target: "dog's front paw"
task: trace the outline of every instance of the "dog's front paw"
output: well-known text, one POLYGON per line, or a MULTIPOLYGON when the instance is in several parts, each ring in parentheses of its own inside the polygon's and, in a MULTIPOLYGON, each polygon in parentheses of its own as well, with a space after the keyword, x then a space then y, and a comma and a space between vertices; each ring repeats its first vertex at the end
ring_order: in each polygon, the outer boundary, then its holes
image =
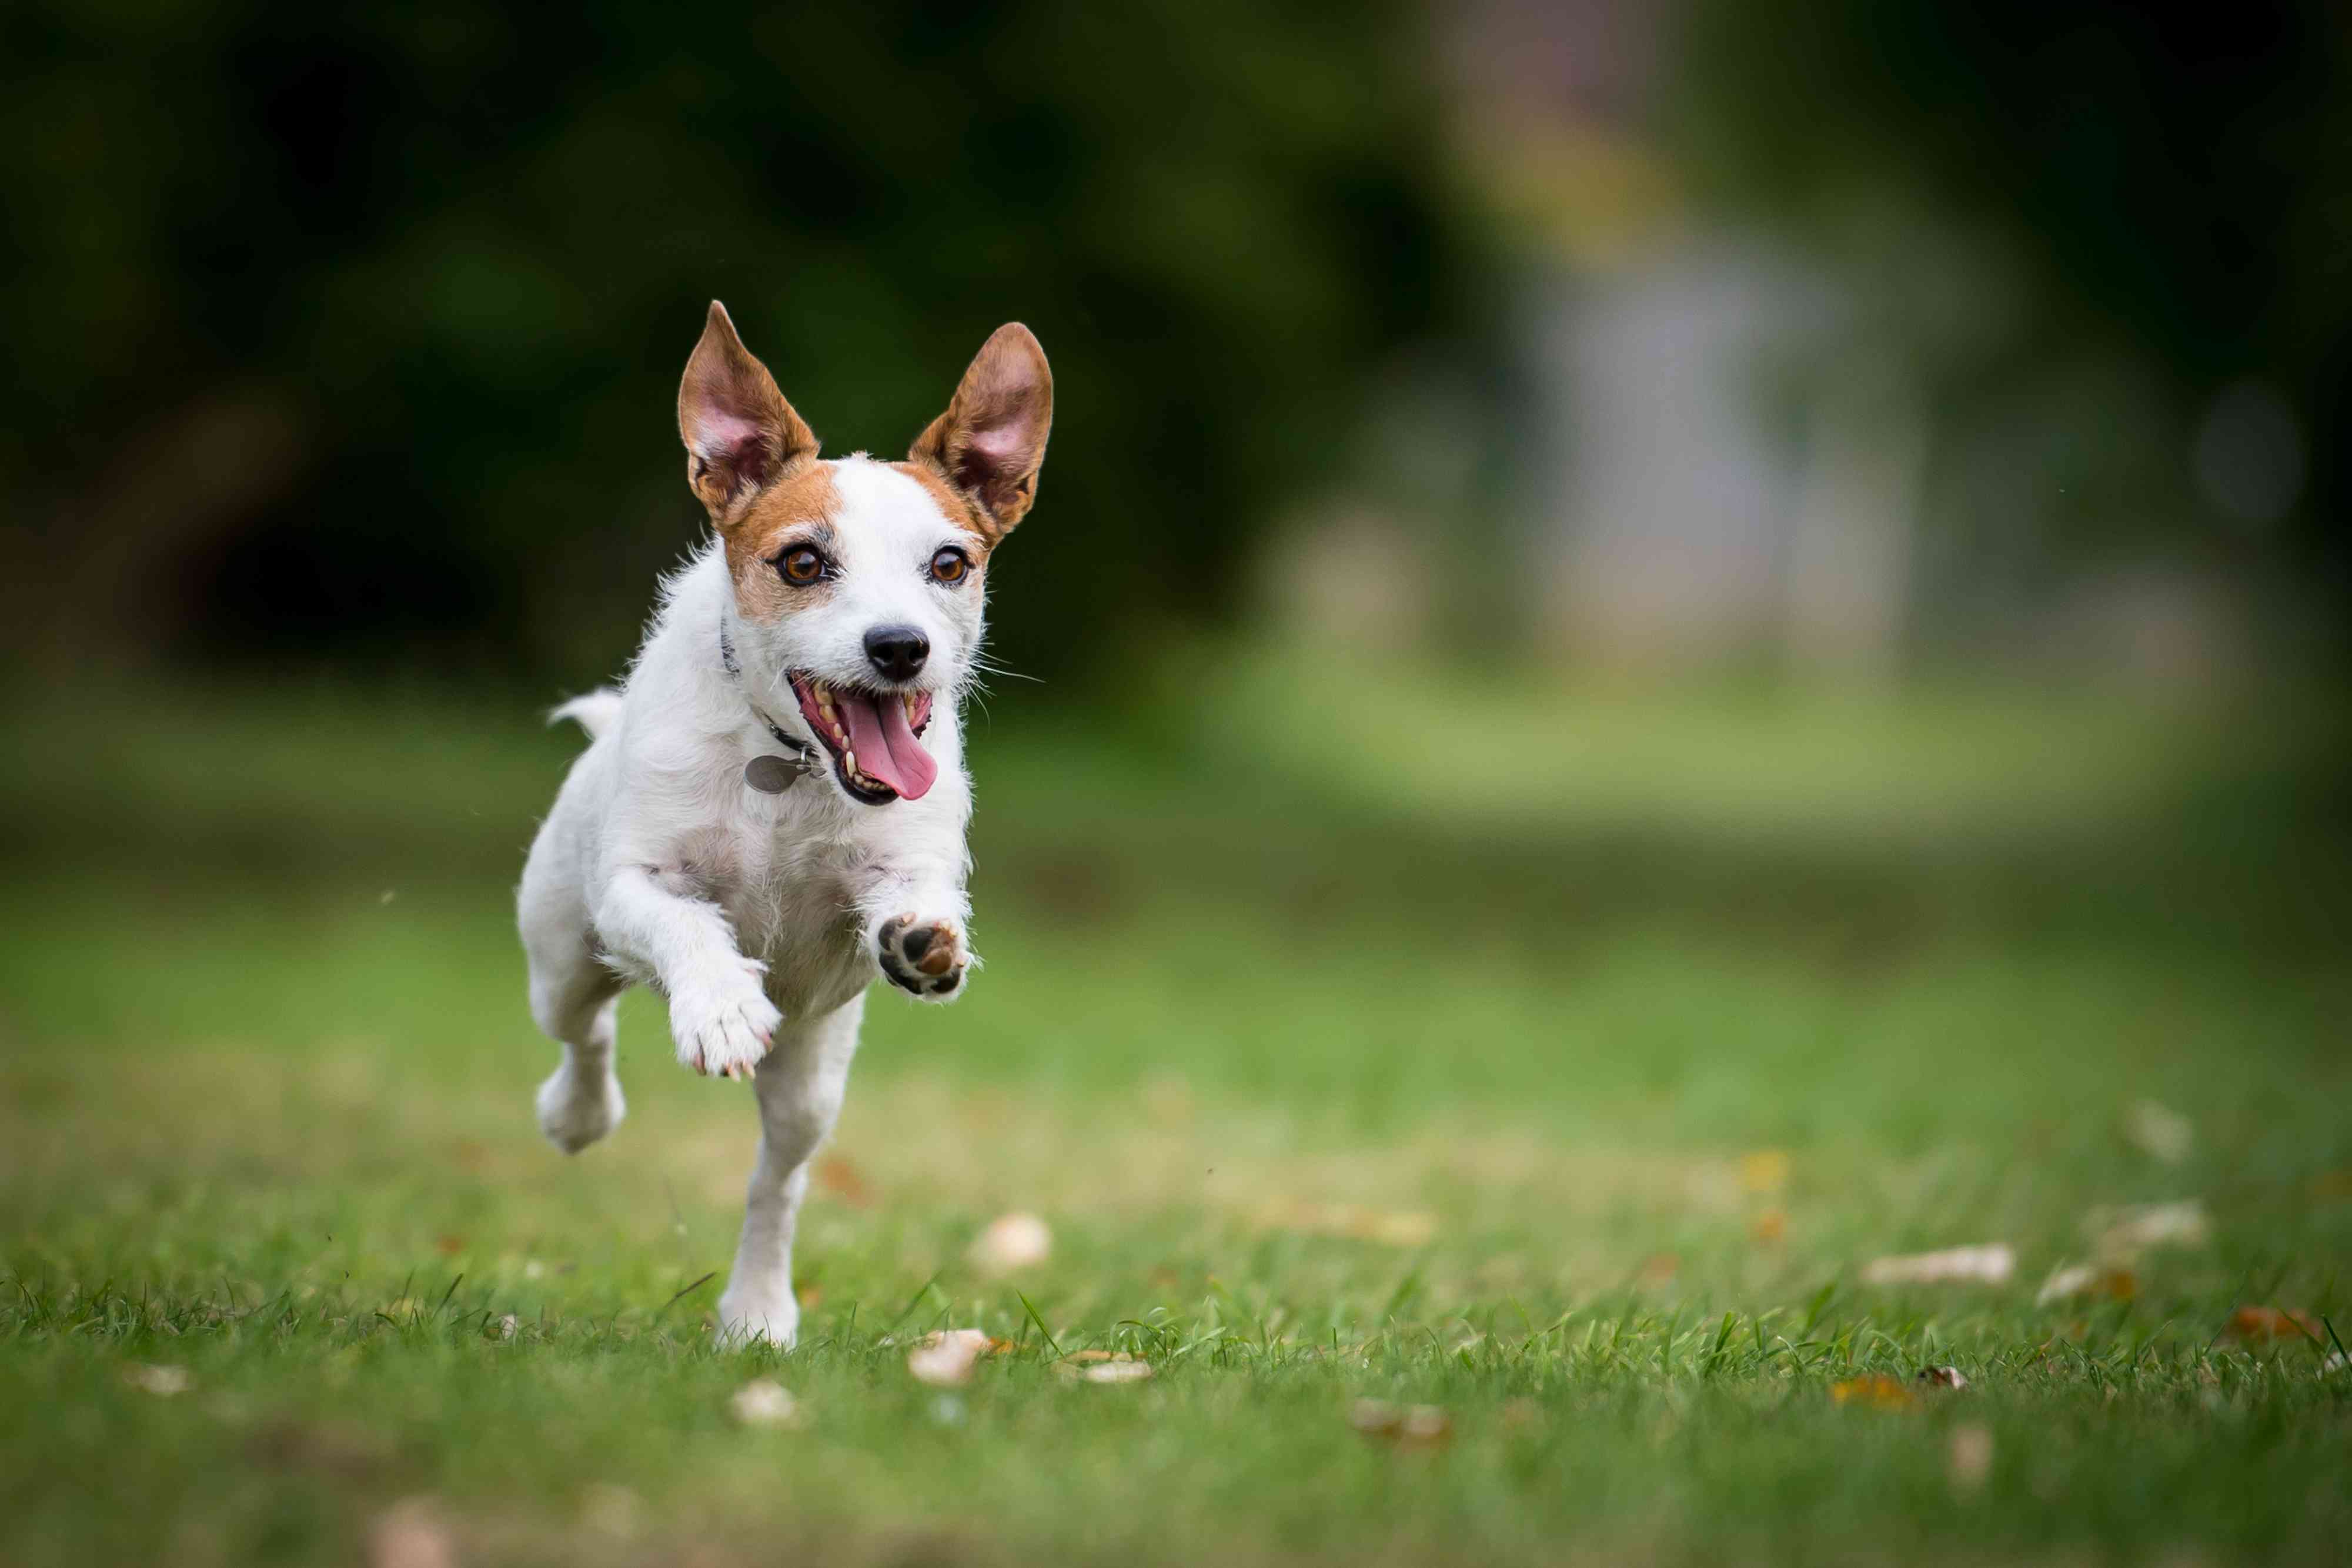
POLYGON ((902 915, 883 924, 877 939, 877 958, 884 976, 899 988, 924 999, 943 1000, 958 994, 971 959, 960 929, 950 922, 902 915))
POLYGON ((750 976, 729 984, 680 988, 672 998, 670 1010, 671 1030, 680 1062, 699 1073, 736 1079, 752 1078, 757 1063, 769 1053, 782 1015, 750 976))

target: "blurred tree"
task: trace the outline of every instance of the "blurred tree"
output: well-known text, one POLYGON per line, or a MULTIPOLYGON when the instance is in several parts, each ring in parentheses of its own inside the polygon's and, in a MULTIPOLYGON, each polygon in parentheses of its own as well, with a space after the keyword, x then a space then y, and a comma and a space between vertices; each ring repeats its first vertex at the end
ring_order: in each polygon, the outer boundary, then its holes
POLYGON ((1955 451, 2003 453, 1948 525, 1980 532, 2040 525, 2075 548, 2160 531, 2216 560, 2294 559, 2345 594, 2352 497, 2352 26, 2336 0, 2257 0, 2219 8, 2123 6, 2094 0, 1831 0, 1793 7, 1693 0, 1684 21, 1680 130, 1714 195, 1813 241, 1877 288, 1885 308, 1858 323, 1878 347, 1906 336, 1955 451), (2052 480, 2020 497, 2019 471, 2052 480))
POLYGON ((1403 8, 1161 0, 1114 8, 1045 4, 649 7, 603 3, 539 14, 466 0, 329 8, 247 0, 24 0, 0 15, 0 177, 14 275, 0 308, 17 361, 0 435, 0 478, 25 528, 10 541, 29 629, 52 654, 104 649, 355 659, 581 683, 611 670, 629 646, 651 573, 696 537, 671 417, 674 386, 709 297, 719 297, 832 452, 903 453, 991 328, 1020 318, 1041 335, 1058 377, 1057 423, 1038 513, 1003 559, 997 647, 1016 668, 1076 671, 1153 622, 1213 612, 1227 601, 1248 530, 1326 464, 1370 370, 1403 340, 1441 329, 1463 271, 1449 247, 1414 14, 1403 8))

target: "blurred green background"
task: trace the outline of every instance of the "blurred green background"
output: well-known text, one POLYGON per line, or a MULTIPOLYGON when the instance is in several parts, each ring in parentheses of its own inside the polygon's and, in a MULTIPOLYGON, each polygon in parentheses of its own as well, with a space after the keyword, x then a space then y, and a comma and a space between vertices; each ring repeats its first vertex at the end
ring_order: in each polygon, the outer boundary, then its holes
POLYGON ((11 589, 0 726, 0 1558, 349 1562, 421 1494, 467 1561, 756 1562, 808 1535, 845 1561, 1233 1560, 1650 1561, 2325 1560, 2343 1539, 2347 1384, 2305 1346, 2231 1338, 2248 1303, 2352 1327, 2352 1012, 2346 400, 2352 359, 2352 27, 2318 0, 2184 17, 2095 5, 1584 3, 1367 6, 362 7, 26 1, 0 10, 0 316, 16 372, 0 385, 0 576, 11 589), (979 978, 951 1012, 881 998, 799 1260, 812 1349, 759 1362, 818 1412, 779 1460, 722 1414, 745 1373, 705 1335, 753 1135, 740 1093, 676 1071, 655 1000, 624 1009, 629 1124, 577 1163, 539 1143, 528 1101, 554 1055, 529 1024, 509 901, 531 831, 581 742, 544 708, 625 668, 658 575, 700 537, 672 421, 677 376, 715 296, 832 451, 902 452, 994 325, 1027 321, 1056 370, 1056 426, 1037 507, 991 574, 997 679, 971 711, 979 978), (1933 1360, 1976 1380, 1990 1479, 1951 1479, 1947 1414, 1865 1427, 1832 1411, 1831 1380, 1933 1360), (877 1335, 951 1322, 1023 1341, 948 1416, 877 1335), (1402 1470, 1345 1427, 1356 1395, 1444 1404, 1459 1432, 1444 1464, 1402 1470), (1161 1363, 1134 1404, 1074 1404, 1030 1326, 1161 1363), (1863 1284, 1877 1256, 1986 1242, 2016 1249, 2014 1278, 1957 1291, 1863 1284), (1007 1209, 1050 1220, 1054 1257, 1014 1286, 969 1261, 971 1238, 1007 1209), (2197 1204, 2198 1245, 2105 1255, 2117 1205, 2197 1204), (197 1396, 158 1405, 137 1366, 192 1367, 197 1396), (2088 1294, 2041 1287, 2089 1258, 2112 1268, 2088 1294))

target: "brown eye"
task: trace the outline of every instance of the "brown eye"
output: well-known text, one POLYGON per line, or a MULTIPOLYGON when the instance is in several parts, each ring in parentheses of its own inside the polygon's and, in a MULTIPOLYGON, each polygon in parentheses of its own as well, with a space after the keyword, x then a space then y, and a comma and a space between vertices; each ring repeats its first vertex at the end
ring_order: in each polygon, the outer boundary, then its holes
POLYGON ((825 563, 823 556, 814 549, 804 546, 793 548, 779 558, 776 564, 780 573, 787 582, 800 587, 815 583, 824 574, 825 563))
POLYGON ((950 586, 962 580, 970 570, 970 560, 961 549, 950 547, 941 549, 932 558, 929 566, 929 572, 933 581, 950 586))

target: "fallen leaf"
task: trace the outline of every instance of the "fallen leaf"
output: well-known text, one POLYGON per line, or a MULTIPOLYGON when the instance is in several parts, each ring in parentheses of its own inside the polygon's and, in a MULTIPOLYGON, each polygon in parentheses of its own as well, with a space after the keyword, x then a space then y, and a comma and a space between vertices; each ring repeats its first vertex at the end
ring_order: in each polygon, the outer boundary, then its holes
POLYGON ((1402 1249, 1425 1246, 1435 1238, 1438 1227, 1435 1216, 1421 1211, 1386 1211, 1356 1205, 1286 1202, 1269 1207, 1260 1217, 1271 1228, 1369 1241, 1402 1249))
POLYGON ((1033 1213, 1013 1212, 997 1218, 977 1237, 967 1252, 968 1260, 988 1274, 1007 1274, 1042 1262, 1051 1254, 1052 1234, 1045 1220, 1033 1213))
POLYGON ((1871 1374, 1832 1384, 1830 1391, 1833 1403, 1840 1406, 1853 1405, 1880 1409, 1907 1409, 1916 1404, 1916 1396, 1911 1387, 1895 1377, 1882 1374, 1871 1374))
POLYGON ((735 1419, 749 1427, 781 1427, 800 1425, 803 1419, 799 1405, 788 1391, 772 1380, 761 1378, 746 1383, 730 1397, 729 1407, 735 1419))
POLYGON ((1750 1223, 1750 1237, 1756 1243, 1766 1245, 1777 1245, 1785 1239, 1788 1219, 1785 1211, 1779 1208, 1770 1208, 1759 1213, 1750 1223))
POLYGON ((1955 1391, 1964 1390, 1969 1386, 1969 1380, 1953 1365, 1924 1367, 1918 1374, 1916 1380, 1922 1385, 1935 1389, 1955 1391))
POLYGON ((1677 1254, 1659 1253, 1645 1259, 1636 1270, 1636 1279, 1639 1283, 1649 1288, 1662 1288, 1672 1283, 1678 1273, 1679 1260, 1677 1254))
POLYGON ((1350 1409, 1349 1421, 1354 1429, 1368 1437, 1389 1441, 1404 1448, 1432 1448, 1447 1442, 1452 1435, 1452 1423, 1446 1412, 1440 1407, 1427 1405, 1404 1406, 1376 1399, 1359 1399, 1350 1409))
POLYGON ((798 1285, 795 1289, 795 1298, 801 1307, 807 1311, 821 1305, 824 1293, 822 1285, 813 1281, 798 1285))
POLYGON ((455 1568, 457 1558, 451 1536, 431 1499, 417 1497, 397 1501, 372 1523, 367 1537, 367 1558, 370 1568, 455 1568))
POLYGON ((1878 1286, 1966 1281, 1996 1284, 2006 1282, 2015 1270, 2014 1250, 2004 1243, 1950 1249, 1928 1253, 1885 1257, 1873 1260, 1861 1271, 1863 1283, 1878 1286))
POLYGON ((2312 1184, 2311 1193, 2314 1198, 2325 1202, 2338 1201, 2352 1197, 2352 1167, 2334 1169, 2321 1174, 2312 1184))
POLYGON ((2082 1296, 2101 1296, 2118 1301, 2132 1300, 2137 1293, 2137 1277, 2130 1270, 2095 1264, 2065 1265, 2054 1270, 2037 1294, 2036 1306, 2082 1296))
POLYGON ((486 1324, 486 1336, 501 1343, 513 1341, 519 1331, 519 1319, 515 1313, 506 1313, 486 1324))
POLYGON ((131 1386, 152 1395, 167 1397, 185 1393, 193 1386, 193 1377, 186 1369, 178 1365, 135 1364, 124 1370, 123 1377, 131 1386))
POLYGON ((1994 1440, 1989 1427, 1971 1422, 1953 1428, 1948 1448, 1948 1476, 1954 1493, 1964 1495, 1973 1493, 1980 1488, 1989 1476, 1994 1454, 1994 1440))
POLYGON ((1085 1381, 1099 1384, 1121 1384, 1150 1379, 1154 1375, 1154 1370, 1149 1363, 1122 1354, 1107 1361, 1097 1362, 1085 1367, 1081 1375, 1085 1381))
POLYGON ((871 1207, 876 1200, 871 1187, 853 1162, 838 1152, 829 1152, 819 1157, 814 1173, 815 1181, 820 1189, 855 1208, 871 1207))
POLYGON ((1005 1346, 1006 1342, 993 1340, 979 1329, 951 1329, 929 1333, 911 1347, 907 1359, 908 1371, 919 1381, 937 1387, 961 1386, 970 1381, 978 1359, 1005 1346))
POLYGON ((436 1249, 444 1256, 456 1256, 464 1252, 467 1246, 465 1239, 454 1234, 443 1234, 436 1239, 436 1249))
POLYGON ((2126 1113, 2126 1128, 2130 1140, 2148 1155, 2166 1164, 2179 1164, 2188 1156, 2193 1145, 2194 1126, 2188 1117, 2150 1099, 2137 1102, 2126 1113))
POLYGON ((2307 1338, 2320 1342, 2320 1326, 2316 1319, 2303 1311, 2255 1305, 2242 1305, 2233 1312, 2224 1331, 2240 1341, 2257 1342, 2307 1338))
POLYGON ((2210 1240, 2210 1226, 2200 1202, 2191 1199, 2174 1202, 2094 1211, 2084 1221, 2084 1230, 2093 1238, 2095 1249, 2102 1260, 2127 1263, 2144 1251, 2161 1247, 2202 1247, 2210 1240))
POLYGON ((1752 1152, 1742 1157, 1740 1176, 1742 1186, 1751 1194, 1777 1193, 1786 1186, 1790 1167, 1790 1158, 1785 1151, 1772 1149, 1752 1152))

